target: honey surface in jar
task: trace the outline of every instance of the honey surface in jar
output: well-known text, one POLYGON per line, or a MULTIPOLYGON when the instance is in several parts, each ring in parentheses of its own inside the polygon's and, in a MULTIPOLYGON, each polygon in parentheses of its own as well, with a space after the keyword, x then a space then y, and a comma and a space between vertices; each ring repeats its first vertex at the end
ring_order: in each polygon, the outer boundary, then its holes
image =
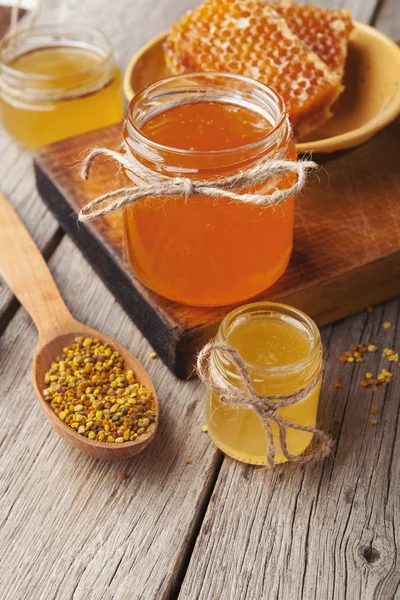
POLYGON ((25 94, 17 95, 3 91, 0 102, 1 120, 5 128, 12 137, 24 145, 31 148, 116 123, 122 120, 124 107, 121 86, 121 74, 116 66, 106 73, 102 70, 103 55, 89 48, 70 45, 39 48, 17 56, 8 66, 19 74, 26 74, 28 89, 25 94))
MULTIPOLYGON (((134 272, 145 285, 170 299, 183 303, 204 306, 217 306, 241 301, 260 293, 278 279, 287 266, 292 248, 294 199, 290 198, 279 206, 263 207, 207 197, 151 198, 130 207, 125 214, 127 253, 134 272)), ((187 151, 196 153, 196 179, 215 178, 232 175, 232 168, 220 167, 221 157, 218 151, 227 151, 257 142, 266 136, 271 129, 269 121, 261 114, 245 107, 228 103, 205 101, 177 106, 157 114, 144 123, 140 130, 149 140, 181 150, 174 153, 174 175, 186 175, 187 151)), ((295 147, 291 142, 286 158, 296 159, 295 147)), ((275 182, 276 185, 288 185, 288 178, 283 182, 275 182)))
MULTIPOLYGON (((304 326, 292 319, 261 315, 240 319, 227 336, 227 342, 238 351, 249 367, 254 387, 259 394, 274 396, 293 393, 310 384, 320 369, 321 355, 317 354, 307 368, 292 369, 293 365, 302 361, 308 357, 312 348, 312 341, 309 333, 304 326)), ((209 391, 207 399, 206 412, 208 431, 213 442, 225 453, 233 458, 252 464, 265 464, 266 460, 267 442, 266 431, 259 417, 252 409, 229 406, 220 402, 218 393, 209 391)), ((290 406, 278 410, 279 414, 286 420, 315 428, 321 383, 319 381, 304 400, 290 406)), ((313 434, 286 427, 288 452, 296 456, 302 454, 312 441, 313 434)), ((280 447, 277 425, 270 420, 276 449, 275 463, 286 462, 280 447)), ((227 373, 227 379, 232 377, 227 373)))

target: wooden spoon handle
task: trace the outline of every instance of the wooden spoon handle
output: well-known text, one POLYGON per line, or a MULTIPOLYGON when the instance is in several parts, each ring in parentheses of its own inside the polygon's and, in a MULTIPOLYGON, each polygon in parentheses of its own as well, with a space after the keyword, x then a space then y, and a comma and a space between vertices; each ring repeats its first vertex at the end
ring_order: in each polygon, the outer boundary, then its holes
POLYGON ((0 272, 15 295, 28 312, 35 323, 41 336, 49 339, 69 330, 75 321, 65 305, 47 265, 30 234, 4 195, 0 191, 0 272))

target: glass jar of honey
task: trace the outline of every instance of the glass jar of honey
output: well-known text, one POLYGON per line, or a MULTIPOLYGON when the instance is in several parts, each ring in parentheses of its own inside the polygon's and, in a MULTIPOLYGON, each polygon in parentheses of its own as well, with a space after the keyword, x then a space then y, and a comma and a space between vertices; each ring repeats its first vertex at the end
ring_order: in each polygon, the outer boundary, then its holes
POLYGON ((61 24, 34 27, 7 37, 0 43, 0 119, 5 129, 12 137, 25 146, 32 148, 122 121, 124 106, 120 71, 116 63, 110 41, 102 32, 87 26, 61 24))
MULTIPOLYGON (((277 409, 277 413, 287 421, 315 429, 321 382, 320 376, 322 365, 322 348, 319 330, 313 321, 303 313, 291 307, 276 303, 260 302, 243 306, 229 313, 221 323, 215 342, 225 342, 238 351, 248 370, 255 390, 260 395, 277 397, 297 393, 311 385, 305 397, 290 406, 277 409)), ((266 429, 257 413, 252 408, 230 405, 219 400, 220 394, 209 389, 206 401, 206 420, 209 434, 215 445, 228 455, 243 462, 259 465, 265 465, 268 443, 266 429)), ((215 380, 224 381, 235 388, 242 388, 243 381, 229 356, 216 349, 210 357, 210 372, 215 380)), ((286 427, 287 450, 291 455, 299 456, 307 449, 313 438, 313 433, 286 427)), ((271 419, 270 423, 275 447, 275 464, 287 461, 282 452, 277 424, 271 419)))
MULTIPOLYGON (((214 306, 240 302, 258 294, 273 284, 286 269, 292 250, 294 207, 294 197, 273 206, 261 206, 206 196, 188 197, 152 197, 144 199, 125 210, 125 230, 127 257, 135 274, 147 287, 172 300, 189 305, 214 306)), ((192 73, 168 78, 151 85, 135 95, 128 108, 124 126, 124 137, 128 151, 149 170, 167 176, 211 181, 239 173, 263 161, 279 159, 296 160, 296 152, 283 102, 272 90, 251 79, 235 75, 215 73, 192 73)), ((286 175, 251 187, 251 192, 262 192, 277 188, 286 188, 293 184, 293 175, 286 175)), ((131 169, 124 168, 123 185, 143 183, 131 169)))

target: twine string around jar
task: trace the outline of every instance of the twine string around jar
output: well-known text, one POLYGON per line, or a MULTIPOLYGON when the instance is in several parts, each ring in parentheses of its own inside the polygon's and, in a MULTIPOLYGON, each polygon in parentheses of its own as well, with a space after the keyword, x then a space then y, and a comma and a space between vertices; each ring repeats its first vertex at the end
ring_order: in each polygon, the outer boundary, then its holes
POLYGON ((105 156, 111 158, 126 169, 132 171, 143 183, 139 185, 131 185, 103 194, 90 202, 80 210, 78 219, 82 222, 92 220, 136 203, 145 198, 153 196, 168 197, 180 196, 187 198, 198 196, 208 196, 214 198, 227 198, 233 201, 264 206, 278 205, 294 195, 298 194, 304 186, 308 172, 317 169, 317 164, 309 160, 292 161, 281 159, 265 160, 248 169, 242 171, 237 174, 213 180, 194 180, 184 177, 170 177, 152 171, 132 156, 126 148, 121 152, 117 152, 104 148, 94 148, 88 153, 83 162, 81 170, 81 177, 87 181, 93 161, 100 156, 105 156), (263 183, 271 179, 290 174, 295 174, 295 181, 286 188, 274 188, 270 193, 239 193, 244 189, 263 183))
POLYGON ((220 394, 220 402, 233 406, 240 406, 252 409, 260 418, 267 433, 267 448, 266 463, 271 467, 275 465, 276 447, 270 421, 274 422, 278 428, 280 445, 284 457, 290 462, 305 463, 318 458, 323 458, 329 454, 332 448, 332 439, 321 430, 284 419, 278 412, 278 410, 295 404, 306 398, 321 378, 321 373, 309 384, 298 391, 287 395, 270 396, 258 394, 253 385, 249 371, 239 352, 228 344, 224 342, 215 343, 210 341, 199 353, 197 361, 197 371, 200 378, 211 390, 220 394), (211 354, 216 351, 221 352, 229 356, 238 373, 245 388, 238 388, 230 384, 211 367, 211 354), (290 453, 287 446, 286 427, 313 434, 319 443, 308 449, 305 454, 298 456, 290 453))

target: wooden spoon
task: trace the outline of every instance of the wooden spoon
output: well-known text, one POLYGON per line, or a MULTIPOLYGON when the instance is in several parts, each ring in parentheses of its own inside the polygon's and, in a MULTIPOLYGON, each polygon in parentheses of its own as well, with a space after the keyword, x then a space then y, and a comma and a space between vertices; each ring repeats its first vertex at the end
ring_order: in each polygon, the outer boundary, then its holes
POLYGON ((154 438, 158 424, 159 408, 157 396, 150 376, 135 356, 114 340, 74 319, 63 301, 46 263, 29 233, 3 194, 0 193, 0 272, 15 295, 31 316, 38 330, 39 336, 33 359, 32 368, 33 384, 46 417, 57 433, 73 446, 85 453, 96 458, 112 460, 126 459, 142 451, 154 438), (79 434, 59 419, 43 396, 43 390, 47 387, 44 381, 45 374, 56 357, 62 354, 63 347, 72 344, 76 336, 98 338, 119 352, 124 360, 126 370, 131 369, 135 374, 137 381, 152 392, 155 404, 156 420, 149 426, 148 430, 135 441, 116 444, 91 440, 79 434))

